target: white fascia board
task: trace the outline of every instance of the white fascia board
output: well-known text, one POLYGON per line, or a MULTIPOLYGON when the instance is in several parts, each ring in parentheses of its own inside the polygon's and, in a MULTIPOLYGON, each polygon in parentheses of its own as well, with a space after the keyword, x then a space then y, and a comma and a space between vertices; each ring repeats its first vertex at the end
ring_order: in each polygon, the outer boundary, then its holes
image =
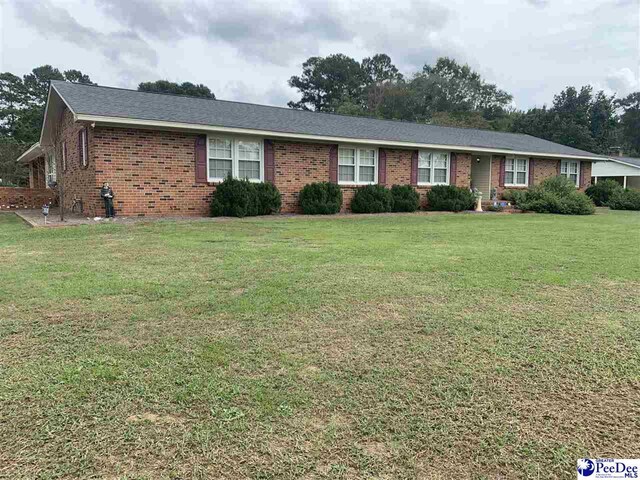
POLYGON ((40 156, 44 153, 40 151, 40 144, 41 143, 37 142, 30 147, 30 148, 17 158, 16 162, 22 162, 27 163, 40 156))
POLYGON ((116 117, 76 114, 76 121, 94 122, 98 124, 121 126, 131 126, 143 128, 158 128, 184 130, 195 132, 213 132, 262 136, 262 137, 303 140, 314 142, 349 143, 354 144, 375 145, 384 147, 415 148, 490 153, 509 155, 517 155, 533 157, 556 158, 567 158, 594 161, 602 160, 601 157, 570 155, 551 154, 480 147, 473 147, 458 145, 444 145, 386 140, 358 139, 351 138, 280 132, 264 130, 194 124, 186 123, 116 117))

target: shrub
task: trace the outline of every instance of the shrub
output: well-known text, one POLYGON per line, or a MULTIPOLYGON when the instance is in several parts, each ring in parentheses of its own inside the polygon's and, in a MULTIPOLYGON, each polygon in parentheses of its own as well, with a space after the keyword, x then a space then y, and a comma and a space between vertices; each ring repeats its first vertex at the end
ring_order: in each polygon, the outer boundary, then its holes
POLYGON ((329 182, 319 182, 305 185, 300 193, 299 200, 303 213, 312 215, 317 214, 334 214, 339 212, 341 208, 343 200, 342 192, 340 188, 337 184, 329 182))
POLYGON ((428 206, 429 210, 442 211, 452 211, 457 212, 471 209, 475 202, 474 194, 467 189, 449 185, 439 185, 432 188, 427 194, 428 206))
POLYGON ((620 189, 613 194, 608 203, 610 208, 616 210, 640 210, 640 190, 620 189))
POLYGON ((556 176, 545 179, 540 185, 540 186, 544 191, 559 195, 561 197, 569 195, 576 191, 576 186, 574 182, 564 176, 556 176))
POLYGON ((266 215, 278 212, 281 206, 281 197, 280 193, 274 185, 267 183, 252 183, 247 180, 239 180, 228 176, 223 182, 218 185, 211 201, 210 210, 212 216, 228 216, 241 217, 259 215, 266 215))
POLYGON ((522 210, 538 212, 539 213, 552 213, 570 215, 586 215, 595 213, 595 207, 591 199, 583 193, 577 191, 574 183, 564 177, 553 177, 545 180, 539 185, 528 190, 520 201, 518 205, 522 210))
POLYGON ((255 215, 271 215, 280 211, 282 203, 281 195, 276 186, 268 182, 263 183, 252 183, 251 185, 254 190, 255 196, 255 215))
POLYGON ((585 192, 593 201, 598 206, 607 206, 610 199, 616 192, 624 190, 623 188, 619 183, 612 179, 606 179, 588 187, 585 192))
POLYGON ((508 189, 503 191, 502 196, 502 200, 509 202, 513 205, 517 205, 524 199, 527 189, 515 190, 508 189))
POLYGON ((393 205, 392 210, 395 212, 413 212, 419 209, 419 194, 414 188, 409 185, 393 185, 391 188, 391 194, 393 198, 393 205))
POLYGON ((393 211, 392 210, 394 200, 390 190, 382 185, 369 185, 357 189, 351 204, 351 210, 355 213, 380 213, 393 211))

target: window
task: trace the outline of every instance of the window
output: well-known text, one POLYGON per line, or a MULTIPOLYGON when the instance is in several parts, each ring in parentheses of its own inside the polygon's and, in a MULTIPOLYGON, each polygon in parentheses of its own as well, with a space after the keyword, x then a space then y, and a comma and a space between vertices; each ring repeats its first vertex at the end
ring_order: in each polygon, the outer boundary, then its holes
POLYGON ((339 148, 338 155, 338 183, 371 184, 375 184, 377 176, 377 149, 373 149, 339 148))
POLYGON ((88 164, 88 156, 87 133, 87 129, 83 128, 80 132, 80 162, 83 167, 86 167, 88 164))
POLYGON ((55 182, 57 177, 56 172, 56 162, 54 154, 50 154, 47 158, 47 186, 48 186, 54 182, 55 182))
POLYGON ((66 158, 67 154, 66 141, 64 141, 62 145, 62 170, 65 171, 66 171, 67 167, 67 162, 66 164, 67 159, 66 158))
POLYGON ((573 161, 561 160, 561 168, 560 172, 561 176, 564 176, 568 178, 573 182, 574 182, 576 186, 579 186, 579 161, 573 161))
POLYGON ((260 140, 238 139, 227 137, 208 137, 208 181, 223 181, 229 174, 236 178, 247 179, 253 181, 261 181, 263 169, 263 144, 260 140))
POLYGON ((504 183, 508 186, 528 186, 528 166, 529 160, 525 158, 507 158, 505 162, 505 176, 504 183))
POLYGON ((431 184, 436 185, 449 183, 449 167, 450 163, 449 158, 449 154, 445 152, 431 152, 421 150, 419 152, 418 163, 418 184, 431 184))

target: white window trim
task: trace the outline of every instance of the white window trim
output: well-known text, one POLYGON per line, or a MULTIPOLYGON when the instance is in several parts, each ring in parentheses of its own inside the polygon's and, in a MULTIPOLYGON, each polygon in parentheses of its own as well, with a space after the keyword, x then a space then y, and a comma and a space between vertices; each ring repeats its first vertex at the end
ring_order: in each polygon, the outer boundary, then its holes
POLYGON ((81 142, 82 140, 81 151, 82 155, 81 162, 82 167, 86 167, 88 164, 88 153, 87 130, 88 129, 84 128, 81 131, 81 142))
POLYGON ((57 181, 57 172, 55 154, 51 153, 46 156, 46 186, 48 189, 50 184, 57 181))
MULTIPOLYGON (((378 148, 373 146, 353 145, 339 145, 338 150, 338 185, 374 185, 378 183, 378 173, 379 153, 378 148), (370 182, 364 181, 365 182, 359 180, 360 172, 360 150, 374 150, 374 180, 370 182), (339 171, 341 165, 346 166, 354 166, 354 181, 339 181, 339 171), (354 165, 340 163, 340 157, 339 153, 340 149, 354 149, 355 159, 354 165)), ((364 166, 370 166, 369 164, 364 166)))
POLYGON ((565 176, 563 177, 569 178, 569 171, 568 164, 571 163, 576 163, 577 165, 576 186, 578 189, 580 185, 581 165, 581 161, 577 160, 570 160, 566 159, 568 160, 561 160, 560 176, 565 176), (562 173, 562 163, 567 164, 567 173, 562 173))
POLYGON ((514 183, 505 183, 505 187, 528 187, 530 160, 530 158, 524 157, 505 157, 505 180, 507 171, 506 167, 506 163, 509 159, 514 161, 514 168, 513 173, 514 183), (525 168, 525 183, 516 183, 517 177, 516 162, 518 159, 526 161, 525 168))
POLYGON ((211 177, 210 172, 210 138, 219 139, 231 140, 231 151, 232 173, 233 178, 239 179, 239 166, 238 143, 240 141, 248 141, 257 142, 259 145, 260 156, 259 179, 247 179, 251 182, 256 183, 264 182, 264 140, 251 137, 245 137, 221 135, 207 135, 206 148, 206 158, 207 182, 216 183, 222 182, 225 178, 211 177))
POLYGON ((418 168, 417 175, 419 180, 419 171, 420 169, 419 164, 420 158, 419 160, 420 153, 428 153, 429 155, 436 154, 446 154, 446 182, 432 182, 434 177, 435 165, 433 158, 431 160, 431 166, 429 169, 429 182, 422 182, 418 181, 416 185, 423 186, 449 185, 451 172, 450 168, 451 159, 450 152, 445 151, 429 150, 423 150, 418 151, 418 168))

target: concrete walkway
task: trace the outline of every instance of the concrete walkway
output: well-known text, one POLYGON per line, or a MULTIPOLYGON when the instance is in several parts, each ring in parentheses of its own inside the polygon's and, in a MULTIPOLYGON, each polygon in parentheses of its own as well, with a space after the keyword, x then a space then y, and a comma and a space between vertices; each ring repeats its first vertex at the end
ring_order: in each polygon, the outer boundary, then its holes
POLYGON ((65 211, 64 221, 60 220, 59 208, 51 208, 45 224, 45 218, 42 213, 42 209, 30 209, 10 210, 24 220, 27 223, 33 227, 57 227, 83 225, 93 225, 101 223, 131 223, 135 221, 146 220, 143 218, 135 218, 125 217, 112 219, 108 219, 99 217, 88 217, 77 214, 72 214, 65 211))

